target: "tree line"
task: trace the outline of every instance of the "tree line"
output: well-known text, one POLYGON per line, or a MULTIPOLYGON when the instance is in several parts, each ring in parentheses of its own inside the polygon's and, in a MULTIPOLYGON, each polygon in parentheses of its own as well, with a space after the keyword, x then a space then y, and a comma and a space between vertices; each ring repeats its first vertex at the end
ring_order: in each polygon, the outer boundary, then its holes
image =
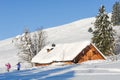
POLYGON ((118 45, 118 40, 120 44, 120 37, 120 36, 115 35, 117 34, 115 30, 113 29, 115 25, 116 26, 120 26, 120 2, 115 2, 115 5, 114 3, 111 15, 111 19, 109 19, 109 17, 105 10, 105 6, 103 4, 99 9, 99 11, 97 16, 96 17, 94 24, 94 30, 90 28, 89 29, 88 31, 92 33, 93 35, 92 40, 91 38, 92 42, 93 43, 94 43, 97 48, 105 55, 107 56, 117 54, 119 54, 120 49, 120 45, 119 43, 118 45))

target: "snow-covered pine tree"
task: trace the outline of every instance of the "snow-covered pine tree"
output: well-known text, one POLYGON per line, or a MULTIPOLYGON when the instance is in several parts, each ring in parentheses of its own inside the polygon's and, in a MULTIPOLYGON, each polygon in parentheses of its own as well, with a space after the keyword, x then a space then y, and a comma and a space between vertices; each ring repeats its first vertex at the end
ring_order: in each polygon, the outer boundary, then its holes
POLYGON ((109 20, 107 19, 109 18, 105 11, 105 9, 104 5, 102 5, 99 10, 99 12, 97 16, 96 15, 96 19, 94 23, 95 28, 93 32, 92 42, 96 45, 96 46, 103 54, 108 55, 113 54, 114 46, 114 39, 113 34, 114 36, 114 31, 109 20))
POLYGON ((113 26, 120 25, 120 2, 115 2, 115 5, 114 3, 112 13, 111 17, 111 21, 113 25, 113 26))

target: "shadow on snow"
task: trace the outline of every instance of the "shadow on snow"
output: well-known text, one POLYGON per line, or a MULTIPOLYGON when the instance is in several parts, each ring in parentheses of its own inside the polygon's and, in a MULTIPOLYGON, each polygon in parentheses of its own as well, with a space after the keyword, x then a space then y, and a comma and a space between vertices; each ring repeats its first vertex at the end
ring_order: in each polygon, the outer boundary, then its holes
POLYGON ((60 71, 63 71, 71 69, 71 68, 75 66, 64 66, 66 67, 56 68, 44 71, 40 71, 43 69, 41 68, 29 70, 27 70, 15 71, 6 73, 0 74, 0 80, 9 80, 7 79, 12 80, 65 80, 70 78, 74 76, 74 71, 70 71, 72 70, 59 74, 60 71))

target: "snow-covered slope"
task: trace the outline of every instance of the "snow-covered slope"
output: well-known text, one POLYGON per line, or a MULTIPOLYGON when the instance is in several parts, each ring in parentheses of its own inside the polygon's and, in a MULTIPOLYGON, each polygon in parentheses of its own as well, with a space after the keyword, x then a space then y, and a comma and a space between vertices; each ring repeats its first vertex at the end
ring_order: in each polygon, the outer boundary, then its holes
POLYGON ((88 29, 91 27, 93 27, 93 25, 95 18, 86 18, 88 19, 84 19, 80 20, 67 24, 61 26, 53 27, 55 28, 51 28, 44 30, 47 32, 48 36, 48 41, 51 43, 63 43, 76 42, 80 41, 89 40, 91 39, 91 33, 88 32, 88 29))
POLYGON ((8 73, 0 74, 0 80, 120 80, 120 70, 119 65, 120 67, 120 61, 113 62, 99 61, 93 61, 97 63, 94 63, 90 61, 85 63, 84 63, 80 65, 78 64, 79 65, 73 64, 75 65, 58 66, 53 66, 53 65, 45 67, 33 68, 25 70, 17 71, 12 71, 8 73))
MULTIPOLYGON (((91 33, 88 32, 88 30, 90 27, 94 27, 93 26, 92 22, 93 23, 95 18, 86 18, 88 19, 84 19, 80 20, 67 24, 60 26, 55 27, 47 29, 45 29, 46 33, 48 37, 47 40, 49 43, 53 43, 58 44, 59 42, 59 44, 63 43, 78 42, 86 40, 90 41, 91 37, 91 33)), ((5 39, 7 40, 0 41, 0 67, 5 67, 5 63, 6 63, 10 62, 13 66, 18 62, 17 55, 17 50, 14 46, 12 42, 13 38, 9 38, 11 39, 5 39)))
POLYGON ((13 44, 12 43, 12 38, 8 39, 5 40, 1 41, 0 42, 0 68, 3 67, 5 67, 5 64, 9 62, 12 64, 16 64, 16 62, 18 59, 17 54, 17 50, 13 44))
MULTIPOLYGON (((44 67, 34 68, 25 70, 24 71, 25 67, 23 69, 23 63, 22 66, 21 71, 15 71, 16 63, 18 62, 17 51, 18 51, 14 46, 12 42, 13 38, 12 38, 1 41, 0 42, 0 80, 38 80, 76 80, 108 80, 106 79, 113 80, 119 80, 120 76, 120 61, 110 62, 109 60, 108 62, 104 61, 97 61, 87 62, 82 64, 78 64, 62 66, 55 66, 53 65, 58 65, 56 64, 54 64, 50 66, 44 67), (12 66, 12 71, 11 69, 9 73, 3 73, 6 72, 5 63, 6 63, 10 62, 12 66), (98 63, 93 63, 96 62, 98 63)), ((64 44, 70 43, 86 41, 90 41, 92 36, 91 33, 87 32, 90 27, 93 27, 93 25, 95 18, 93 17, 94 18, 89 18, 80 20, 67 24, 60 26, 55 27, 47 29, 45 29, 46 32, 48 37, 47 39, 49 43, 61 44, 66 43, 64 44)), ((119 27, 115 28, 118 29, 118 28, 119 27)), ((59 65, 59 62, 58 64, 59 65)))

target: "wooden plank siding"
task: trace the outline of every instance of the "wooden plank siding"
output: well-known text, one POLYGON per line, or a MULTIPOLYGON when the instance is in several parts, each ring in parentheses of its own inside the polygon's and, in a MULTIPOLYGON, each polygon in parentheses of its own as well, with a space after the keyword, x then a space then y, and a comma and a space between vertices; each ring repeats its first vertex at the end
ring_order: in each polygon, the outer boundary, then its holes
POLYGON ((91 44, 89 45, 80 52, 73 60, 74 63, 79 63, 90 60, 98 60, 99 59, 104 60, 105 59, 95 47, 91 44))

